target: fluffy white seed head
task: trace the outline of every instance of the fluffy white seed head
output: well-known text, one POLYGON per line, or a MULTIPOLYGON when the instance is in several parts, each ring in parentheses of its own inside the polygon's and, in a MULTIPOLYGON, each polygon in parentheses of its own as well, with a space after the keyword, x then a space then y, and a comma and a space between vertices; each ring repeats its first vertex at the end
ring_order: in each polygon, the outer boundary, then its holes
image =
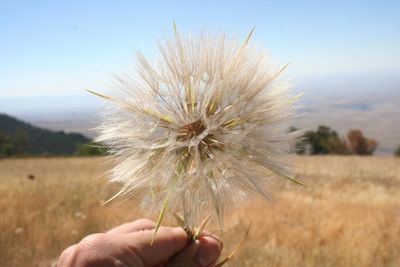
POLYGON ((213 212, 222 224, 225 207, 232 207, 246 198, 260 196, 268 198, 268 190, 272 178, 278 176, 291 177, 287 158, 292 138, 287 131, 293 108, 293 100, 288 91, 288 84, 276 78, 284 68, 273 65, 266 52, 249 43, 250 35, 243 43, 222 35, 214 35, 209 33, 181 34, 175 30, 175 37, 159 44, 159 58, 150 62, 141 53, 137 53, 137 72, 117 78, 118 86, 111 97, 107 97, 112 105, 104 115, 97 140, 106 145, 117 161, 112 171, 112 181, 123 183, 122 194, 139 196, 144 209, 150 211, 166 210, 183 214, 188 227, 193 227, 205 213, 213 212))

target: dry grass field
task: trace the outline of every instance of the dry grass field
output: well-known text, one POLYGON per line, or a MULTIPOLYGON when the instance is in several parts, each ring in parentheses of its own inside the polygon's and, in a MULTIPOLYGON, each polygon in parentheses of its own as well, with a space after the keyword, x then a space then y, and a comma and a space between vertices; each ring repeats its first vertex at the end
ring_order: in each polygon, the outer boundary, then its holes
MULTIPOLYGON (((254 200, 228 216, 224 240, 226 251, 231 250, 240 240, 249 222, 253 224, 248 240, 240 251, 227 266, 250 266, 299 267, 306 266, 359 267, 400 266, 400 159, 389 157, 330 157, 295 157, 297 175, 301 176, 308 187, 304 188, 285 182, 277 185, 272 201, 267 203, 254 200)), ((116 202, 105 207, 101 204, 116 191, 116 187, 109 186, 103 176, 106 167, 100 158, 48 158, 44 159, 22 159, 0 160, 0 267, 27 266, 54 266, 60 252, 69 245, 79 241, 82 237, 90 233, 102 231, 119 224, 142 216, 135 209, 135 201, 116 202), (29 179, 28 175, 34 175, 34 179, 29 179)))

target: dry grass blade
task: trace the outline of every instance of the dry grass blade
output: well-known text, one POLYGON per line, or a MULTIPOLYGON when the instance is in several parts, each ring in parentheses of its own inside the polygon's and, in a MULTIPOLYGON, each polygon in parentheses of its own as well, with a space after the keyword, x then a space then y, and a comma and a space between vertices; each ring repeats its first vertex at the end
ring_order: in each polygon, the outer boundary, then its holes
POLYGON ((245 40, 244 45, 247 45, 249 42, 255 30, 255 28, 254 26, 247 36, 245 40))
POLYGON ((89 89, 85 89, 85 90, 94 95, 98 96, 107 100, 114 100, 114 99, 110 97, 100 93, 93 91, 89 89))
POLYGON ((289 180, 290 180, 290 181, 302 186, 306 187, 306 185, 297 179, 293 177, 287 176, 282 176, 285 178, 289 180))
POLYGON ((196 231, 194 235, 194 239, 197 239, 201 234, 201 233, 204 229, 207 223, 212 216, 212 213, 210 213, 203 221, 200 225, 196 231))
POLYGON ((215 267, 220 267, 222 266, 230 260, 241 248, 248 237, 250 231, 251 225, 252 227, 252 223, 251 221, 247 229, 243 238, 236 248, 223 260, 219 263, 216 264, 215 267))
POLYGON ((166 210, 168 206, 169 200, 169 196, 167 196, 166 199, 165 199, 159 215, 157 220, 155 230, 151 241, 151 245, 153 245, 154 241, 155 241, 156 235, 161 225, 161 223, 164 217, 166 210))

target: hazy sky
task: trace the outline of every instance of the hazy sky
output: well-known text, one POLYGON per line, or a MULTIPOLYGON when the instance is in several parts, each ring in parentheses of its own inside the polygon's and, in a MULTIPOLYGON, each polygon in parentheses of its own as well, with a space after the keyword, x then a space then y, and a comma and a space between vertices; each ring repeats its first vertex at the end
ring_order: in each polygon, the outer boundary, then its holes
POLYGON ((80 94, 84 88, 104 89, 112 84, 111 74, 125 72, 133 62, 132 52, 137 48, 149 54, 156 40, 171 34, 173 19, 182 30, 207 29, 245 36, 252 27, 256 26, 254 41, 269 49, 273 57, 282 63, 290 63, 289 74, 296 78, 311 76, 360 74, 387 73, 395 73, 400 71, 400 1, 224 1, 41 1, 10 1, 0 0, 0 97, 30 96, 66 94, 80 94))

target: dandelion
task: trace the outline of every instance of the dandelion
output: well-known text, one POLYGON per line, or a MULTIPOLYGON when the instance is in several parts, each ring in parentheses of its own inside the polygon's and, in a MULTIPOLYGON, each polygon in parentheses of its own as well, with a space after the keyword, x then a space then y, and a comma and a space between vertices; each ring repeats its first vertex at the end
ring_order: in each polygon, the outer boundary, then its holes
POLYGON ((220 229, 223 229, 223 218, 228 208, 234 207, 248 197, 260 196, 269 199, 269 186, 274 177, 285 177, 293 180, 287 158, 292 138, 287 131, 289 121, 293 114, 293 98, 289 93, 288 83, 277 78, 284 68, 273 64, 265 51, 250 44, 251 32, 242 43, 231 37, 206 32, 182 34, 175 28, 174 37, 159 44, 159 57, 150 61, 140 52, 136 52, 137 68, 133 74, 117 77, 117 88, 111 96, 93 93, 109 100, 112 105, 104 115, 99 130, 99 136, 96 141, 104 143, 117 163, 111 171, 111 181, 124 184, 118 195, 141 197, 141 206, 145 211, 159 211, 158 227, 166 212, 180 214, 180 221, 187 232, 192 234, 194 228, 204 216, 210 212, 218 219, 220 229))

